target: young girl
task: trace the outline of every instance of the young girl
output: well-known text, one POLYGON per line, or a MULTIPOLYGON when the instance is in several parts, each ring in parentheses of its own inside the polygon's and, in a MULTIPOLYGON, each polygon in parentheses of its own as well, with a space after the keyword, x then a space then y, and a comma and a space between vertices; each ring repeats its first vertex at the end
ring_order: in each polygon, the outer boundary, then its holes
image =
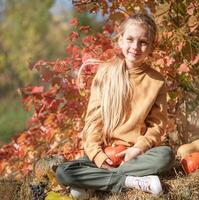
POLYGON ((144 14, 135 14, 124 21, 120 27, 118 37, 118 44, 122 51, 123 57, 117 57, 109 61, 102 63, 92 82, 91 91, 83 133, 83 143, 86 156, 74 161, 69 161, 63 164, 59 165, 56 171, 56 176, 59 183, 65 186, 71 186, 71 193, 75 198, 84 199, 90 199, 86 189, 119 192, 124 188, 136 188, 143 191, 158 195, 162 193, 162 189, 158 174, 168 169, 174 158, 171 148, 166 146, 160 146, 161 142, 161 137, 164 133, 165 128, 167 121, 167 114, 166 91, 164 79, 160 73, 151 68, 146 58, 153 52, 156 35, 156 25, 152 18, 144 14), (122 164, 116 168, 112 166, 113 162, 104 151, 105 147, 111 146, 124 145, 127 149, 116 155, 124 158, 122 164))

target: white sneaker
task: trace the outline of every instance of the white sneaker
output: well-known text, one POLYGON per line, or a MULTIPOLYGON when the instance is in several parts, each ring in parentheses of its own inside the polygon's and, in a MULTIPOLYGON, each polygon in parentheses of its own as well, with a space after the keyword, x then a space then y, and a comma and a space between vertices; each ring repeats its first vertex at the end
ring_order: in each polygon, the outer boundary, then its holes
POLYGON ((76 200, 86 200, 90 198, 88 197, 91 197, 93 193, 93 191, 81 188, 77 188, 71 187, 70 189, 70 193, 72 197, 76 200))
POLYGON ((133 177, 129 176, 126 178, 129 178, 127 185, 127 186, 135 188, 141 190, 145 192, 151 193, 157 195, 159 195, 163 193, 163 192, 160 180, 158 176, 154 176, 154 175, 152 176, 137 177, 133 177), (131 180, 131 184, 130 182, 131 180))

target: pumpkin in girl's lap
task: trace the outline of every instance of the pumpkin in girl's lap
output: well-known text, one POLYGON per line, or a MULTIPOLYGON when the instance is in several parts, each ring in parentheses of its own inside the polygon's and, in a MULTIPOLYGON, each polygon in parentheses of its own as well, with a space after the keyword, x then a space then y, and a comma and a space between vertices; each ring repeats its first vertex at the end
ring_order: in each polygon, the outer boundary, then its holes
POLYGON ((122 145, 117 145, 119 146, 109 146, 104 149, 104 151, 109 158, 113 163, 112 166, 116 167, 120 165, 123 160, 123 157, 116 156, 117 154, 127 149, 126 148, 126 147, 122 145))

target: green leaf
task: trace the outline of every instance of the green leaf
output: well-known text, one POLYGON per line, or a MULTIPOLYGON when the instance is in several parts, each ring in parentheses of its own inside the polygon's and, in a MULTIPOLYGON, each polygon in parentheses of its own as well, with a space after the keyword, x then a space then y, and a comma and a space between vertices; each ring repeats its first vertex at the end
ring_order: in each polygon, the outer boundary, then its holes
POLYGON ((58 193, 51 191, 49 192, 48 192, 46 197, 45 200, 72 200, 72 198, 67 195, 62 195, 58 193))

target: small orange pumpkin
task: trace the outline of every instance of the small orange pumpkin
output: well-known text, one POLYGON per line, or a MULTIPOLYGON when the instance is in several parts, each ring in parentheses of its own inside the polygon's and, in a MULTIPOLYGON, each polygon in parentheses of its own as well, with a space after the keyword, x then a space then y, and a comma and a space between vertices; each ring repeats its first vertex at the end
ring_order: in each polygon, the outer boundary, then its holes
POLYGON ((104 149, 104 151, 106 154, 110 159, 113 163, 112 166, 115 167, 119 166, 123 160, 123 157, 117 157, 116 154, 117 154, 127 149, 126 148, 126 147, 122 145, 117 145, 119 146, 109 146, 104 149))
POLYGON ((190 154, 189 154, 184 157, 181 161, 182 166, 184 170, 186 173, 190 173, 194 171, 199 168, 199 152, 195 152, 190 154))

